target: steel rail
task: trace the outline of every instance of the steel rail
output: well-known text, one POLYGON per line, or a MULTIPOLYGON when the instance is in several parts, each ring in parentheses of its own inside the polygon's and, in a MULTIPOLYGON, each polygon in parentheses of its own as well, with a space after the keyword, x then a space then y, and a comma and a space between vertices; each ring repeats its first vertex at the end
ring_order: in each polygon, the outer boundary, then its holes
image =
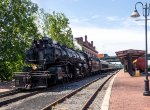
POLYGON ((75 94, 88 86, 93 83, 97 81, 106 75, 102 75, 102 77, 100 77, 92 81, 87 84, 86 84, 83 86, 75 90, 61 98, 52 103, 45 107, 40 110, 51 110, 52 108, 53 107, 58 104, 63 102, 64 100, 65 102, 65 99, 69 98, 75 94))
MULTIPOLYGON (((36 91, 28 94, 23 95, 13 98, 11 98, 7 100, 1 102, 0 100, 0 107, 1 107, 8 104, 19 101, 20 100, 21 100, 34 95, 40 93, 44 92, 48 90, 52 90, 53 88, 58 87, 64 84, 63 82, 63 84, 53 85, 50 87, 43 90, 36 91)), ((0 94, 0 99, 13 95, 21 93, 27 90, 21 89, 15 89, 13 90, 1 93, 0 94)), ((68 82, 69 83, 77 81, 78 81, 80 80, 76 80, 68 82)))
POLYGON ((0 98, 1 98, 12 95, 16 94, 22 91, 18 89, 13 89, 15 90, 12 90, 5 92, 0 93, 0 98))
MULTIPOLYGON (((0 107, 1 107, 8 104, 13 103, 26 98, 43 92, 47 89, 43 89, 45 90, 40 90, 29 93, 16 97, 5 100, 1 102, 0 103, 0 107)), ((19 92, 18 93, 19 95, 19 92)))
POLYGON ((105 80, 94 93, 87 101, 82 107, 81 110, 87 110, 88 108, 94 100, 98 94, 102 89, 104 86, 110 79, 111 78, 115 75, 113 74, 105 80))
MULTIPOLYGON (((31 96, 44 92, 49 90, 53 90, 53 89, 58 87, 64 84, 63 82, 63 84, 53 85, 51 87, 47 88, 42 88, 44 89, 40 88, 41 89, 43 90, 37 90, 33 92, 22 95, 17 97, 11 98, 7 100, 1 102, 1 100, 0 103, 0 107, 1 107, 8 104, 19 101, 20 100, 24 99, 31 96)), ((3 98, 13 95, 25 92, 28 91, 26 92, 30 92, 31 89, 28 90, 24 89, 14 89, 16 90, 7 91, 9 92, 0 93, 0 100, 2 99, 3 98)))

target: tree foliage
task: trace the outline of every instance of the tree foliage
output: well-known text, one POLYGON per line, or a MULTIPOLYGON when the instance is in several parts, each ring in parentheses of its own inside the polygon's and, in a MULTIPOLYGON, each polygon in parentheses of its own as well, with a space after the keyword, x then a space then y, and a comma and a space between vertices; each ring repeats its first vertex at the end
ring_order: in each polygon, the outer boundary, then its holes
POLYGON ((69 19, 62 13, 57 13, 54 11, 51 13, 44 13, 43 11, 43 16, 44 28, 43 26, 44 33, 49 35, 55 40, 69 47, 74 48, 73 37, 71 28, 69 26, 69 19))
POLYGON ((55 40, 69 47, 74 48, 73 37, 71 28, 69 26, 69 19, 62 13, 56 13, 55 11, 51 13, 45 13, 43 9, 40 9, 40 21, 39 23, 37 19, 38 6, 35 4, 30 1, 32 0, 0 0, 0 51, 0 80, 7 80, 11 78, 13 74, 12 75, 13 72, 21 70, 21 68, 24 63, 25 53, 24 55, 25 49, 29 47, 33 39, 38 39, 41 35, 37 33, 42 30, 43 30, 43 36, 47 35, 48 34, 49 35, 55 40), (39 26, 41 26, 40 30, 39 26))
POLYGON ((31 0, 0 0, 0 43, 0 76, 1 80, 5 80, 9 79, 12 75, 12 72, 16 71, 21 68, 21 67, 23 64, 24 56, 24 52, 26 48, 30 45, 32 40, 31 39, 38 37, 37 33, 37 29, 36 25, 34 21, 35 20, 35 16, 34 16, 38 9, 38 6, 30 1, 31 0))

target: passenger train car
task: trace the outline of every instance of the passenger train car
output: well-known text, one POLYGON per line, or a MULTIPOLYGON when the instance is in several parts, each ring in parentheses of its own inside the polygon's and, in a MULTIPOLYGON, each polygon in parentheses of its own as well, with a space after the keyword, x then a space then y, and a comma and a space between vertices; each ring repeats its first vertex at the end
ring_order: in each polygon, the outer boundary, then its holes
POLYGON ((38 40, 34 40, 31 47, 26 51, 26 59, 25 61, 27 65, 28 66, 24 67, 23 72, 20 72, 14 76, 15 80, 15 86, 18 88, 31 88, 48 87, 51 85, 63 80, 72 80, 81 77, 83 77, 91 75, 95 73, 99 73, 116 69, 116 67, 112 66, 113 65, 107 62, 101 61, 97 58, 93 57, 89 57, 86 53, 69 48, 66 47, 59 44, 60 43, 55 44, 54 45, 53 40, 48 37, 43 37, 42 39, 38 40))

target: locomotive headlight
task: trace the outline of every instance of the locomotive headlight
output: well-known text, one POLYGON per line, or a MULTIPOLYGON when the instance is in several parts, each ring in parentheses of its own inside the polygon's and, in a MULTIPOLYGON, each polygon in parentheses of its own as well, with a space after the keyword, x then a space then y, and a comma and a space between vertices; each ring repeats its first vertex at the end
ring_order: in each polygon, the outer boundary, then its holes
POLYGON ((90 60, 89 65, 91 65, 92 64, 90 60))
POLYGON ((37 65, 36 64, 32 64, 32 69, 35 70, 37 69, 37 65))

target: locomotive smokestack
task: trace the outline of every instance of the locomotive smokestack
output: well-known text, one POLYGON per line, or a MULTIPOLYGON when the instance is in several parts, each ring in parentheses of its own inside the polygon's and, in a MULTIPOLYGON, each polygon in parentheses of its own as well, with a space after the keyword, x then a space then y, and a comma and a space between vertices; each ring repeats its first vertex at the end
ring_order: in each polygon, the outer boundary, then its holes
POLYGON ((85 35, 85 42, 87 42, 87 35, 85 35))

